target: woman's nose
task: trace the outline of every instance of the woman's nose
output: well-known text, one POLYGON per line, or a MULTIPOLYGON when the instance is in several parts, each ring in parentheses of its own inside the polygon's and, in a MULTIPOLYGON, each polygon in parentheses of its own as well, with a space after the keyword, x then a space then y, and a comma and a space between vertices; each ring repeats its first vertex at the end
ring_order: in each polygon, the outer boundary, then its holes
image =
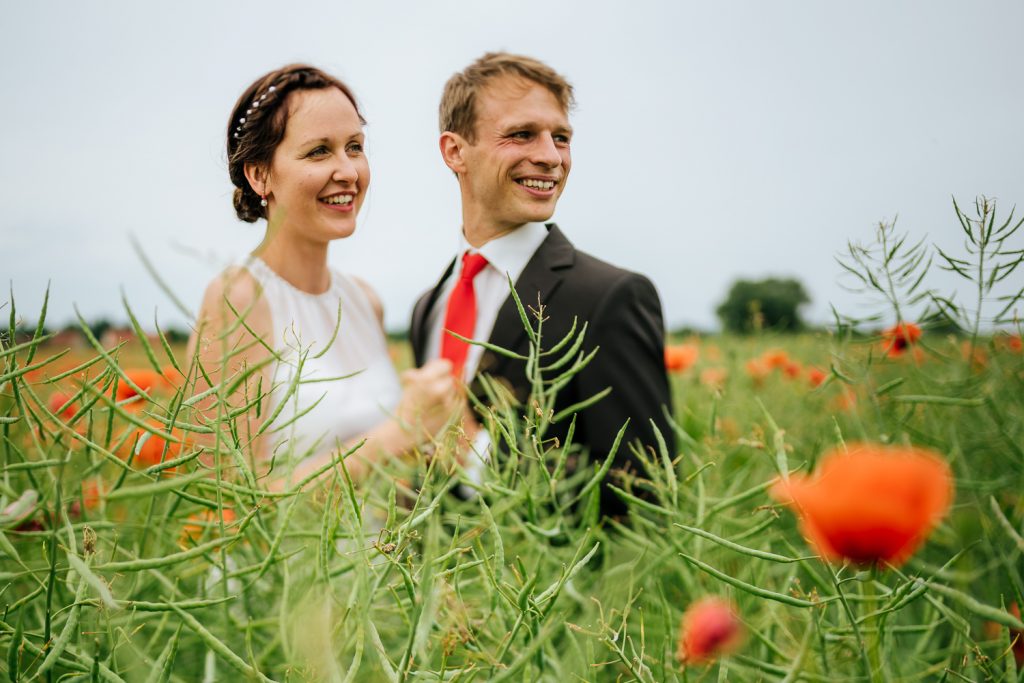
POLYGON ((345 155, 339 155, 332 177, 336 182, 355 182, 358 178, 358 170, 352 159, 345 155))

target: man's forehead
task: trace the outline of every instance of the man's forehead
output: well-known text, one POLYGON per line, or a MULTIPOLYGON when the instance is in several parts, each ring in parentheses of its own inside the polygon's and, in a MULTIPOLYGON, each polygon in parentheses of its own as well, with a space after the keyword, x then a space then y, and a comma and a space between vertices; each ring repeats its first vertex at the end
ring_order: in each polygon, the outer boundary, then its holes
POLYGON ((520 98, 534 88, 544 88, 544 86, 532 80, 513 74, 506 74, 490 79, 481 90, 484 96, 502 99, 515 99, 520 98))
POLYGON ((477 104, 478 115, 482 118, 500 119, 509 116, 514 118, 519 115, 512 111, 516 104, 528 99, 535 99, 540 100, 549 99, 559 111, 568 125, 568 113, 559 101, 555 93, 542 84, 516 75, 502 75, 488 82, 478 93, 477 104))

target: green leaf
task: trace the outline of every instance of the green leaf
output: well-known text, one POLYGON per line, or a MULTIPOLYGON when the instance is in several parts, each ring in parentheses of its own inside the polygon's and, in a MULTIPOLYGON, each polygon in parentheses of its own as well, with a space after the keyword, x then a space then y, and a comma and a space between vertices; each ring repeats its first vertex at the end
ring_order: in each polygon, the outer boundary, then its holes
POLYGON ((679 553, 686 561, 705 572, 726 583, 755 596, 797 607, 810 608, 838 599, 834 597, 829 597, 812 602, 786 594, 769 591, 731 576, 703 562, 683 553, 679 553))
POLYGON ((103 603, 110 609, 118 609, 120 605, 113 597, 107 584, 93 573, 88 564, 76 555, 69 553, 67 556, 69 563, 74 570, 80 574, 83 580, 94 589, 103 603))

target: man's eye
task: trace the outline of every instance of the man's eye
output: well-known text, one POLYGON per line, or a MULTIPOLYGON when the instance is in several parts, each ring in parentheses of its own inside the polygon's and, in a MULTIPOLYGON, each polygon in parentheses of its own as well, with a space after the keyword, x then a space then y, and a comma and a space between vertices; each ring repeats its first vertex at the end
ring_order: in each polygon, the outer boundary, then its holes
POLYGON ((555 135, 553 137, 556 143, 566 145, 570 144, 570 137, 567 135, 555 135))
POLYGON ((511 134, 511 137, 517 139, 528 139, 531 137, 531 133, 528 131, 516 131, 511 134))

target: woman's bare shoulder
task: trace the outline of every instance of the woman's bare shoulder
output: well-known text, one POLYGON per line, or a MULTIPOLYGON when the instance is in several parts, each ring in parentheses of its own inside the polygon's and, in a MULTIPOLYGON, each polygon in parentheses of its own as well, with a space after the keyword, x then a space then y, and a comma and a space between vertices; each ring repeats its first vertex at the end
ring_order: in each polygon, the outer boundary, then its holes
POLYGON ((384 311, 382 301, 370 284, 361 278, 353 275, 347 276, 362 290, 382 327, 384 323, 384 311))
POLYGON ((259 285, 248 269, 239 265, 234 265, 226 268, 209 282, 204 293, 204 306, 208 303, 219 302, 225 298, 233 304, 250 305, 257 300, 259 293, 259 285))
POLYGON ((206 319, 221 319, 243 316, 250 325, 264 332, 270 323, 270 312, 268 303, 262 295, 260 284, 245 266, 234 265, 227 268, 209 282, 204 293, 202 307, 202 317, 206 319))

